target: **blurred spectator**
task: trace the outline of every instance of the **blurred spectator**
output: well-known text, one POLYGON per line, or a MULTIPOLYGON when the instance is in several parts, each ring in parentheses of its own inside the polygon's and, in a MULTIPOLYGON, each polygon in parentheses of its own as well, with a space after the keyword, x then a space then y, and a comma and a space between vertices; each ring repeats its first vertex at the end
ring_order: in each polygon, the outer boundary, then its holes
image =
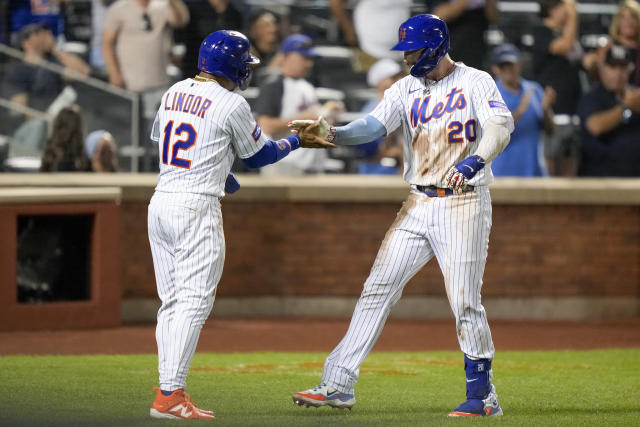
POLYGON ((182 27, 189 22, 189 13, 185 4, 180 0, 170 0, 166 3, 147 0, 118 0, 108 8, 103 37, 103 53, 110 83, 116 86, 139 92, 156 88, 165 88, 170 83, 166 71, 169 60, 172 36, 172 28, 182 27))
POLYGON ((484 35, 490 24, 497 23, 499 16, 497 5, 497 0, 437 0, 432 12, 445 21, 450 33, 451 46, 450 53, 454 59, 474 68, 485 69, 485 53, 487 49, 484 35))
POLYGON ((118 172, 117 149, 113 136, 107 130, 97 130, 92 132, 86 137, 84 146, 86 155, 91 163, 91 169, 95 172, 118 172))
POLYGON ((592 74, 599 75, 599 66, 602 62, 607 51, 613 43, 621 44, 629 50, 631 58, 631 62, 635 65, 635 69, 629 75, 629 82, 636 86, 640 86, 640 4, 635 0, 623 0, 620 4, 617 12, 612 21, 609 31, 611 39, 606 45, 585 55, 583 62, 586 69, 592 74))
POLYGON ((92 31, 90 45, 90 55, 89 57, 90 65, 101 74, 107 75, 102 50, 102 44, 107 8, 116 0, 91 0, 91 29, 92 31))
POLYGON ((64 35, 64 15, 62 12, 62 7, 68 0, 10 0, 9 3, 11 29, 9 30, 14 34, 18 34, 21 28, 27 25, 37 23, 46 24, 56 38, 64 35))
POLYGON ((231 30, 242 31, 243 27, 243 15, 236 7, 227 0, 196 0, 187 3, 190 19, 189 24, 176 32, 176 41, 182 43, 186 46, 186 52, 181 62, 181 68, 183 76, 188 77, 197 74, 197 62, 200 44, 207 35, 213 32, 224 29, 231 30))
POLYGON ((21 29, 18 36, 19 43, 24 53, 24 62, 11 63, 7 68, 7 72, 4 81, 4 93, 12 101, 41 111, 45 110, 63 89, 63 78, 58 74, 38 66, 43 61, 48 61, 63 66, 67 69, 85 75, 89 74, 89 66, 79 57, 73 54, 60 51, 56 49, 53 35, 51 31, 45 24, 29 24, 21 29))
POLYGON ((83 136, 83 124, 81 115, 75 108, 64 108, 59 113, 54 120, 52 132, 47 141, 40 170, 43 172, 59 172, 88 171, 90 166, 84 151, 83 136))
POLYGON ((248 36, 251 46, 251 53, 260 59, 260 63, 254 70, 254 78, 251 85, 260 85, 268 74, 278 70, 282 62, 282 55, 278 55, 279 41, 279 23, 277 18, 272 12, 265 10, 259 10, 250 17, 249 22, 248 36))
POLYGON ((623 45, 614 45, 607 51, 604 62, 600 66, 600 83, 585 95, 579 103, 579 113, 582 120, 582 132, 583 136, 582 155, 579 172, 580 176, 640 177, 640 96, 640 88, 631 88, 628 84, 628 76, 633 68, 629 51, 623 45))
POLYGON ((541 130, 552 134, 554 127, 552 105, 555 100, 555 91, 548 86, 544 91, 539 83, 521 78, 522 65, 520 52, 513 44, 503 44, 493 49, 492 56, 492 70, 497 78, 496 84, 504 100, 512 113, 515 124, 515 128, 511 136, 510 143, 502 153, 492 161, 491 168, 495 176, 517 176, 530 177, 547 175, 542 153, 543 145, 541 130))
MULTIPOLYGON (((313 47, 311 38, 305 35, 298 34, 290 36, 282 43, 281 50, 283 57, 283 62, 281 68, 281 74, 271 77, 265 84, 260 87, 260 93, 254 109, 258 125, 275 140, 292 135, 287 125, 289 121, 299 119, 316 119, 318 115, 324 115, 330 122, 339 110, 340 104, 330 102, 326 109, 321 108, 316 96, 314 86, 304 79, 310 72, 313 66, 316 53, 313 47)), ((308 172, 323 172, 327 158, 326 150, 297 150, 278 163, 261 168, 261 173, 269 175, 297 175, 308 172)))
MULTIPOLYGON (((355 146, 354 148, 361 159, 358 165, 358 173, 365 174, 395 174, 399 172, 399 167, 402 162, 402 140, 401 131, 396 131, 390 135, 371 142, 355 146)), ((398 63, 388 58, 384 58, 377 61, 367 72, 367 84, 371 87, 376 89, 376 99, 371 100, 362 107, 361 113, 369 113, 374 109, 383 97, 386 90, 397 81, 403 78, 405 74, 398 63)))
MULTIPOLYGON (((59 51, 55 47, 53 35, 46 25, 42 23, 28 25, 22 28, 18 35, 18 41, 24 53, 24 62, 15 62, 8 64, 3 82, 3 95, 12 102, 34 109, 40 112, 45 112, 55 115, 61 107, 68 106, 74 102, 76 97, 75 91, 70 87, 65 88, 65 82, 61 75, 40 66, 42 62, 47 61, 57 65, 64 66, 66 70, 76 72, 87 76, 90 67, 80 58, 73 54, 59 51)), ((19 114, 3 119, 3 131, 11 130, 14 142, 23 148, 40 153, 43 148, 47 133, 47 121, 19 114)))
POLYGON ((629 83, 640 87, 640 4, 634 0, 625 0, 620 5, 618 12, 611 23, 610 34, 614 42, 622 45, 628 49, 631 59, 631 63, 634 64, 635 69, 630 75, 629 83))
POLYGON ((367 72, 367 84, 371 87, 376 89, 376 99, 373 99, 368 102, 362 107, 361 112, 368 113, 372 111, 383 97, 386 90, 394 83, 400 79, 405 75, 399 63, 390 59, 385 58, 377 61, 367 72))
POLYGON ((549 174, 553 176, 575 176, 577 169, 579 149, 578 127, 574 120, 578 100, 581 94, 580 67, 583 51, 577 39, 578 33, 578 17, 574 0, 539 0, 542 23, 534 28, 533 63, 534 79, 544 87, 551 86, 557 94, 557 100, 554 106, 556 126, 555 131, 551 137, 545 139, 545 157, 549 174))
POLYGON ((148 138, 155 114, 163 93, 168 88, 170 81, 166 70, 169 64, 173 29, 186 25, 189 21, 189 10, 181 0, 170 0, 163 2, 148 0, 118 0, 108 8, 103 37, 103 54, 110 84, 139 93, 141 97, 140 108, 140 141, 148 141, 149 144, 144 145, 145 154, 142 158, 142 170, 148 171, 157 166, 157 161, 153 161, 157 147, 148 138))
POLYGON ((347 10, 347 0, 330 0, 330 10, 341 28, 344 42, 349 46, 358 46, 369 58, 361 58, 363 69, 368 69, 376 59, 387 58, 398 60, 402 60, 402 54, 396 51, 389 50, 397 43, 397 32, 400 25, 410 17, 411 0, 356 0, 353 9, 353 19, 350 19, 347 10))

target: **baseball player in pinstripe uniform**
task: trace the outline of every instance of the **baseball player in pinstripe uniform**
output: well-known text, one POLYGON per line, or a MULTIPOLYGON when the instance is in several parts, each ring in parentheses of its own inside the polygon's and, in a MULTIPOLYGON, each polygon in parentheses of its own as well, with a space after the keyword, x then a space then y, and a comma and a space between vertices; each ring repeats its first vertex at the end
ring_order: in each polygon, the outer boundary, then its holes
POLYGON ((328 140, 340 145, 360 144, 389 134, 401 126, 404 134, 404 178, 410 185, 410 193, 385 236, 356 307, 346 335, 325 361, 321 384, 314 388, 293 394, 293 401, 299 405, 350 408, 355 404, 354 385, 358 379, 360 366, 373 347, 392 308, 399 299, 406 283, 432 258, 436 258, 444 277, 445 288, 455 319, 459 345, 464 354, 467 400, 453 410, 450 416, 482 416, 502 414, 492 380, 491 362, 494 356, 494 346, 481 299, 482 278, 486 261, 491 223, 491 200, 487 186, 493 179, 489 163, 508 145, 513 126, 513 119, 489 74, 453 61, 449 55, 449 36, 445 22, 433 15, 417 15, 404 22, 399 29, 399 41, 393 49, 403 51, 411 74, 397 82, 385 92, 384 98, 370 115, 342 127, 330 128, 321 118, 312 124, 304 122, 291 124, 303 140, 328 140))
MULTIPOLYGON (((248 104, 242 96, 233 92, 236 87, 245 88, 251 76, 251 67, 260 61, 249 53, 249 40, 239 32, 222 30, 211 34, 204 39, 199 50, 198 75, 175 84, 163 95, 150 138, 159 144, 160 171, 156 188, 148 208, 148 228, 158 292, 162 305, 158 312, 156 333, 159 361, 159 387, 149 414, 154 418, 202 419, 215 417, 213 412, 198 408, 184 391, 187 373, 196 347, 200 331, 212 309, 217 285, 221 276, 225 254, 220 199, 228 192, 235 192, 240 186, 229 171, 236 154, 250 167, 256 168, 276 162, 302 145, 298 134, 278 141, 269 141, 254 121, 248 104)), ((334 144, 320 142, 303 146, 326 148, 334 144)))

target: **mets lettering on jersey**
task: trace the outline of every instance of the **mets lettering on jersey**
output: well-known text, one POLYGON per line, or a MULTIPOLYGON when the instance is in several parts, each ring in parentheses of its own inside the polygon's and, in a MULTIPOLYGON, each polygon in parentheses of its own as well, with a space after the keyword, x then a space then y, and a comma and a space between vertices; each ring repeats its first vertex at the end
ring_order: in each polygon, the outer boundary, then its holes
MULTIPOLYGON (((488 73, 457 63, 455 68, 448 76, 437 82, 408 76, 398 81, 385 92, 384 99, 378 105, 371 115, 384 125, 388 134, 401 127, 403 135, 404 178, 409 184, 427 186, 446 187, 445 177, 450 168, 468 156, 475 154, 482 136, 482 126, 489 117, 497 115, 510 116, 509 110, 501 107, 505 104, 492 78, 488 73)), ((468 184, 473 186, 488 185, 493 178, 489 165, 478 172, 468 184)))
POLYGON ((462 90, 454 87, 446 96, 446 102, 440 102, 436 103, 431 112, 431 114, 427 115, 429 104, 431 100, 431 95, 424 98, 416 98, 413 102, 410 115, 412 127, 416 127, 419 119, 423 125, 432 119, 439 119, 446 113, 452 113, 457 109, 462 110, 466 107, 467 103, 462 90))

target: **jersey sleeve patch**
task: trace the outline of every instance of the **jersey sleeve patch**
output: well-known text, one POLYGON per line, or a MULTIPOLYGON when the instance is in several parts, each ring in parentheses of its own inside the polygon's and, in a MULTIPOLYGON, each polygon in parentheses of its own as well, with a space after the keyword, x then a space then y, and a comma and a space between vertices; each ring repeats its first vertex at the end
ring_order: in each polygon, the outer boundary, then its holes
POLYGON ((488 103, 491 108, 498 108, 502 109, 509 110, 509 109, 505 103, 501 101, 497 101, 489 100, 488 103))
POLYGON ((262 133, 262 131, 260 127, 256 124, 253 130, 251 135, 255 142, 257 142, 259 139, 262 133))

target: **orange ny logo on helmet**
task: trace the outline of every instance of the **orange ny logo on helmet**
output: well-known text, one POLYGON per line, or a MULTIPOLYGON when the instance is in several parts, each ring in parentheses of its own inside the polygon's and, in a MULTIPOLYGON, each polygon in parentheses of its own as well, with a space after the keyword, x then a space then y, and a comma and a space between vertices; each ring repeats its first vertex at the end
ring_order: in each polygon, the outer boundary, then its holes
POLYGON ((399 31, 399 34, 400 42, 404 41, 406 37, 406 29, 405 27, 401 27, 399 31))

